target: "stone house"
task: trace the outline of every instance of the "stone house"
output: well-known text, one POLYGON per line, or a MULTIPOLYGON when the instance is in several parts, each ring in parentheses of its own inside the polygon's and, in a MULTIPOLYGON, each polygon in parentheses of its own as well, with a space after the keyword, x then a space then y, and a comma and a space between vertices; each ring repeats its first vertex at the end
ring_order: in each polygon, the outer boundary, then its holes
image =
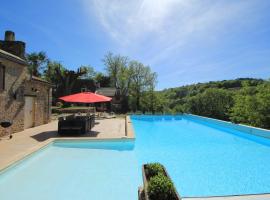
POLYGON ((120 92, 118 89, 110 87, 99 87, 101 88, 97 88, 95 93, 112 98, 111 102, 107 104, 107 109, 112 111, 116 112, 120 111, 122 107, 121 103, 121 99, 120 92))
MULTIPOLYGON (((4 121, 7 120, 12 122, 11 131, 14 133, 32 127, 47 123, 50 121, 51 109, 51 84, 39 78, 28 75, 27 63, 25 59, 25 43, 20 41, 15 41, 15 34, 10 31, 6 31, 5 36, 5 40, 0 40, 0 121, 4 121)), ((4 129, 0 126, 0 136, 4 135, 5 133, 4 129)))

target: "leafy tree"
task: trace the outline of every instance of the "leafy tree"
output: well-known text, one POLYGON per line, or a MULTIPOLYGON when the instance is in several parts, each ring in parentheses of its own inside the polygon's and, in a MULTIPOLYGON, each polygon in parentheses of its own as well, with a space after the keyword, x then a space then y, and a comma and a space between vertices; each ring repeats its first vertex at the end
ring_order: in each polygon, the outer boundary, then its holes
POLYGON ((127 81, 127 77, 122 75, 125 75, 126 71, 126 69, 128 66, 128 58, 124 56, 118 55, 114 55, 110 52, 107 54, 106 54, 103 60, 105 67, 107 73, 111 79, 111 83, 113 87, 118 88, 120 88, 120 82, 123 82, 124 77, 126 82, 127 81), (123 80, 120 80, 121 79, 123 80))
POLYGON ((228 112, 229 114, 229 110, 233 105, 233 98, 231 93, 223 89, 219 89, 211 88, 206 90, 202 93, 188 99, 186 106, 186 110, 192 113, 204 116, 211 117, 219 119, 227 120, 229 119, 228 112))
POLYGON ((122 110, 125 111, 128 109, 128 95, 130 87, 131 79, 131 72, 128 65, 128 58, 124 56, 118 55, 113 55, 112 53, 108 53, 103 60, 104 63, 106 67, 106 71, 109 77, 111 82, 111 86, 114 87, 120 91, 119 94, 121 100, 122 106, 122 110))
POLYGON ((154 91, 147 91, 142 94, 140 105, 143 112, 150 112, 154 114, 157 113, 164 113, 166 110, 167 112, 166 107, 168 99, 162 93, 154 91))
POLYGON ((81 76, 81 79, 93 79, 95 78, 97 73, 94 69, 93 67, 89 66, 82 66, 81 65, 80 70, 85 72, 85 74, 81 76))
POLYGON ((137 61, 131 61, 130 64, 131 84, 130 91, 130 95, 131 93, 133 100, 134 98, 133 103, 135 100, 135 110, 140 110, 140 102, 142 95, 143 92, 148 91, 153 91, 156 81, 156 74, 151 72, 151 70, 149 66, 145 66, 141 63, 137 61))
POLYGON ((43 78, 48 81, 55 85, 59 84, 60 78, 57 73, 56 70, 57 68, 62 73, 66 70, 64 66, 59 62, 55 61, 48 61, 47 64, 46 69, 45 69, 43 74, 43 78))
POLYGON ((109 87, 110 85, 110 77, 103 74, 104 73, 99 72, 95 75, 94 79, 96 82, 97 83, 98 83, 100 87, 109 87))
POLYGON ((238 123, 242 123, 265 128, 270 128, 270 84, 268 81, 267 83, 260 85, 255 88, 253 86, 247 85, 235 96, 235 103, 231 110, 231 112, 230 119, 235 122, 238 123))
POLYGON ((26 59, 28 63, 28 68, 29 72, 31 75, 40 77, 45 69, 46 67, 47 61, 48 63, 48 58, 45 52, 41 51, 42 52, 34 52, 26 55, 26 59))
POLYGON ((56 71, 56 76, 60 79, 60 83, 58 88, 61 89, 62 95, 65 95, 70 94, 75 83, 81 76, 85 75, 86 71, 82 70, 79 68, 76 72, 72 70, 63 69, 62 70, 60 66, 55 69, 56 71))

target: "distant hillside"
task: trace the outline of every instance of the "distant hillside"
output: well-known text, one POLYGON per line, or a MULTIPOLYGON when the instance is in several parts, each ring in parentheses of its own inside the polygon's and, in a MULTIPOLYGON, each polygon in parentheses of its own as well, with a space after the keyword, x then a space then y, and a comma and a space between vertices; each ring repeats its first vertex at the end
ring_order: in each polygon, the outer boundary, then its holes
POLYGON ((213 81, 210 82, 194 84, 185 86, 167 89, 157 92, 160 100, 160 104, 163 108, 163 112, 168 113, 177 113, 182 112, 191 113, 203 116, 215 118, 223 120, 229 120, 238 123, 242 123, 265 128, 270 128, 270 82, 262 79, 246 78, 241 78, 233 80, 213 81))
POLYGON ((165 94, 169 94, 173 93, 175 94, 174 98, 182 98, 188 96, 193 96, 203 92, 207 89, 210 88, 216 88, 225 89, 236 90, 242 88, 244 85, 255 86, 265 83, 266 81, 262 79, 246 78, 237 78, 239 79, 232 80, 212 81, 204 83, 200 83, 194 84, 178 87, 166 89, 161 91, 161 92, 165 94))

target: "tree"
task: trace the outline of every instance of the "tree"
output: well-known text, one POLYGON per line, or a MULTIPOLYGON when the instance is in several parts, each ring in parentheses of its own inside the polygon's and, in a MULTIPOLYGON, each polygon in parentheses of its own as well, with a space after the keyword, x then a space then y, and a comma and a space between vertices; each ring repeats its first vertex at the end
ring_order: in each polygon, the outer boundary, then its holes
POLYGON ((189 98, 185 106, 185 110, 194 114, 203 115, 201 116, 211 117, 224 120, 228 120, 229 118, 229 111, 230 109, 233 105, 233 98, 232 93, 227 91, 223 89, 210 88, 204 91, 204 92, 197 95, 189 98))
POLYGON ((118 55, 114 55, 110 52, 107 54, 106 54, 103 60, 105 67, 107 73, 111 79, 111 83, 113 87, 117 88, 121 88, 120 83, 121 81, 122 83, 124 78, 126 82, 126 78, 128 77, 122 75, 125 75, 127 67, 128 67, 128 58, 124 56, 118 55), (120 80, 121 78, 122 80, 120 80))
POLYGON ((106 71, 109 77, 111 82, 111 86, 117 88, 115 89, 119 90, 119 94, 121 101, 122 107, 122 111, 127 111, 128 109, 128 95, 130 87, 131 81, 131 71, 128 64, 129 62, 127 57, 119 55, 113 55, 112 53, 108 53, 103 60, 104 63, 106 67, 106 71))
POLYGON ((63 69, 62 70, 60 66, 55 69, 56 70, 56 74, 57 76, 60 80, 58 88, 61 89, 62 95, 66 95, 70 94, 75 83, 81 76, 85 75, 86 71, 82 70, 79 68, 76 72, 72 70, 63 69))
POLYGON ((45 69, 46 67, 46 65, 49 59, 47 57, 46 53, 42 51, 40 52, 34 52, 26 55, 26 59, 28 63, 28 68, 29 72, 31 75, 40 77, 45 69))
POLYGON ((147 91, 142 94, 140 105, 143 113, 147 112, 151 112, 152 114, 159 113, 163 113, 168 110, 166 108, 167 102, 167 98, 163 95, 165 94, 155 91, 147 91))
POLYGON ((82 66, 81 65, 80 70, 85 72, 85 74, 81 76, 81 79, 94 79, 97 73, 95 71, 93 67, 89 66, 82 66))
POLYGON ((130 64, 130 72, 131 76, 130 93, 133 99, 135 99, 132 101, 136 103, 132 105, 136 107, 132 109, 139 110, 140 110, 140 102, 142 95, 143 92, 148 91, 154 90, 154 88, 156 81, 156 73, 152 73, 150 68, 149 66, 145 66, 141 63, 137 61, 131 61, 130 64))
POLYGON ((110 85, 110 77, 103 74, 104 73, 99 72, 95 75, 94 79, 96 82, 97 83, 98 83, 100 87, 109 87, 110 85))
POLYGON ((60 83, 59 80, 60 82, 60 77, 57 73, 56 69, 57 69, 62 73, 66 70, 64 66, 59 62, 55 61, 48 61, 47 64, 45 71, 44 69, 43 77, 44 79, 50 82, 54 85, 56 85, 60 83))
POLYGON ((255 87, 249 85, 245 85, 245 87, 241 89, 241 90, 234 98, 235 102, 234 106, 231 108, 230 119, 235 122, 238 123, 242 123, 254 126, 265 128, 270 128, 270 83, 268 82, 255 87))

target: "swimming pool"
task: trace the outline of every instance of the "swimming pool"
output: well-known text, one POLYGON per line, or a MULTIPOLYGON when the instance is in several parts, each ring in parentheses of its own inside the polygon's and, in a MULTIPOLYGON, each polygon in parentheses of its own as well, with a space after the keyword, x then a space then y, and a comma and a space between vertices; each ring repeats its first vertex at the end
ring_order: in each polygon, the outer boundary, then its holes
POLYGON ((186 116, 131 116, 132 121, 136 136, 136 140, 128 140, 130 139, 101 141, 89 140, 74 141, 66 140, 59 140, 38 151, 28 158, 1 173, 0 178, 0 188, 1 200, 20 199, 25 200, 37 198, 41 200, 46 199, 55 200, 63 199, 67 200, 75 199, 82 200, 86 199, 97 200, 103 199, 122 200, 126 199, 133 200, 137 199, 137 192, 138 186, 142 185, 141 174, 141 165, 150 162, 161 162, 167 169, 178 191, 182 197, 199 197, 267 193, 270 193, 270 144, 268 139, 248 134, 226 126, 186 116))
POLYGON ((132 119, 136 134, 136 146, 135 150, 137 154, 139 164, 150 162, 161 162, 167 169, 178 191, 182 197, 196 197, 215 196, 236 195, 266 193, 270 193, 270 146, 269 139, 259 137, 242 132, 230 127, 231 125, 216 123, 210 121, 206 121, 191 117, 187 116, 159 116, 155 117, 149 116, 133 116, 132 119))
POLYGON ((136 199, 137 195, 137 189, 140 182, 138 178, 139 171, 135 154, 132 150, 134 146, 133 140, 90 141, 57 141, 49 145, 23 161, 7 170, 0 175, 0 200, 13 200, 17 199, 24 200, 36 199, 43 200, 99 200, 108 199, 119 200, 136 199))

